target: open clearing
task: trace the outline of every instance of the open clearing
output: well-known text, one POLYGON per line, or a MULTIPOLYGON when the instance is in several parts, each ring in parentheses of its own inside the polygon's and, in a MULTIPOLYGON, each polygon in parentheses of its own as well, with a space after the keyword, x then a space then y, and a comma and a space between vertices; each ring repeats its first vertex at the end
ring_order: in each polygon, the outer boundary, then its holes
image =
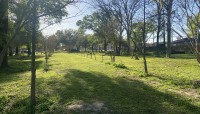
MULTIPOLYGON (((164 113, 185 114, 200 113, 200 88, 194 89, 192 82, 200 79, 200 68, 196 62, 196 60, 189 57, 175 58, 169 59, 163 58, 147 57, 148 67, 150 72, 150 76, 144 78, 142 59, 138 60, 134 60, 129 57, 116 57, 116 63, 122 63, 127 67, 126 69, 116 68, 111 64, 109 63, 110 59, 109 56, 104 57, 104 62, 101 62, 101 56, 97 54, 97 60, 92 59, 81 54, 59 53, 54 53, 49 59, 49 72, 44 72, 44 55, 37 55, 37 69, 36 92, 37 100, 36 113, 85 113, 85 114, 92 113, 112 113, 116 114, 118 113, 122 114, 135 113, 137 114, 142 113, 164 113)), ((0 70, 0 112, 5 113, 28 113, 30 88, 30 64, 31 66, 30 58, 26 57, 14 57, 9 60, 10 68, 0 70)))

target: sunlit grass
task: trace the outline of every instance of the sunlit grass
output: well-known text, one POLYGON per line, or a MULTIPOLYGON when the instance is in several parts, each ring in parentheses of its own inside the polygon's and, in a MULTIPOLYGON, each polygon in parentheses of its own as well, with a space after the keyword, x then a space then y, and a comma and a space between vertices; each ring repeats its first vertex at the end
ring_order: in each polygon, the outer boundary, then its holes
MULTIPOLYGON (((194 58, 188 56, 184 57, 177 55, 171 59, 163 58, 147 57, 149 76, 143 78, 143 61, 141 57, 140 60, 135 60, 130 57, 116 57, 116 64, 122 64, 127 68, 119 68, 112 64, 106 64, 110 62, 110 56, 104 56, 103 63, 101 54, 96 54, 96 60, 85 54, 63 53, 55 53, 49 58, 48 71, 44 72, 44 58, 41 54, 37 59, 37 82, 36 87, 37 91, 37 101, 36 112, 39 113, 104 113, 199 113, 200 109, 200 89, 193 89, 192 81, 200 79, 200 68, 194 58), (95 112, 94 110, 69 110, 67 107, 72 104, 87 103, 91 104, 96 101, 100 101, 104 103, 106 108, 95 112)), ((16 59, 15 57, 10 59, 10 68, 0 70, 0 110, 5 113, 28 113, 29 111, 28 104, 29 106, 30 82, 30 58, 16 59)))

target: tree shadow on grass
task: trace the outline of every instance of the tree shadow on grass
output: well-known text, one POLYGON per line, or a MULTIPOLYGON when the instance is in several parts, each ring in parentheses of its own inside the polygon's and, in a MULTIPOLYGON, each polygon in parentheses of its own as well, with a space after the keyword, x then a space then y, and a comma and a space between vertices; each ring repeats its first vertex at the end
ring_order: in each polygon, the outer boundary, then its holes
POLYGON ((151 74, 150 77, 153 77, 158 79, 164 82, 161 83, 166 82, 168 83, 171 82, 169 83, 175 86, 178 86, 182 88, 189 88, 193 87, 193 81, 195 80, 189 80, 184 78, 169 76, 159 75, 151 74))
MULTIPOLYGON (((76 101, 81 101, 87 103, 91 103, 96 101, 100 101, 104 102, 106 106, 109 109, 107 113, 165 113, 200 113, 200 108, 191 104, 190 102, 185 100, 184 98, 180 98, 180 96, 168 93, 164 93, 157 90, 147 85, 140 81, 136 80, 128 79, 124 77, 111 78, 104 74, 97 72, 88 72, 72 69, 66 71, 66 74, 63 79, 57 79, 57 77, 53 77, 47 81, 49 87, 51 91, 47 96, 51 94, 56 94, 60 97, 58 103, 59 107, 52 110, 48 110, 52 113, 67 113, 68 108, 66 108, 69 104, 73 104, 76 101)), ((87 111, 80 112, 80 109, 70 113, 91 113, 87 111)), ((38 81, 39 86, 45 80, 41 78, 41 81, 38 81)), ((38 91, 44 91, 44 89, 39 89, 38 87, 38 91)), ((95 113, 105 113, 100 111, 95 113)))
MULTIPOLYGON (((15 81, 19 78, 20 78, 21 75, 19 74, 21 73, 29 71, 31 71, 31 61, 14 60, 11 60, 10 59, 9 64, 10 62, 9 67, 3 68, 0 69, 0 83, 1 83, 9 81, 15 81)), ((38 69, 42 63, 44 61, 36 61, 36 69, 38 69)))
POLYGON ((195 56, 192 54, 172 54, 172 58, 175 59, 195 59, 195 56))
MULTIPOLYGON (((48 78, 37 78, 37 100, 36 113, 74 113, 83 113, 87 114, 94 113, 100 113, 127 114, 133 113, 140 114, 171 113, 184 114, 189 113, 200 113, 200 108, 191 104, 190 102, 179 96, 174 94, 166 93, 161 92, 149 86, 138 80, 128 79, 124 77, 109 77, 103 73, 97 72, 89 72, 72 69, 68 69, 70 70, 66 70, 64 77, 60 76, 56 76, 48 78), (73 110, 69 110, 67 107, 72 104, 76 104, 79 102, 88 103, 92 103, 96 101, 100 101, 104 103, 108 110, 102 110, 96 111, 92 110, 81 110, 77 109, 73 110)), ((12 105, 12 107, 7 113, 30 113, 29 103, 30 97, 18 101, 12 105)))

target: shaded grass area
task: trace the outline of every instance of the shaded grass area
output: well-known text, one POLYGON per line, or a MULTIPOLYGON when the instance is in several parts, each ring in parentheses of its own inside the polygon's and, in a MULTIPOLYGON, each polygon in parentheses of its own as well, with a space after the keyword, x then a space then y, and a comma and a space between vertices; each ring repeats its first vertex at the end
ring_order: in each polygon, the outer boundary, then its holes
MULTIPOLYGON (((148 58, 149 66, 151 73, 150 77, 139 77, 143 70, 143 65, 141 60, 137 61, 130 59, 130 57, 117 57, 117 62, 122 63, 127 67, 127 69, 115 68, 114 66, 106 64, 105 63, 110 61, 110 58, 106 56, 104 64, 101 61, 101 56, 97 56, 97 60, 92 59, 81 56, 78 54, 56 53, 49 60, 49 64, 50 70, 47 72, 43 72, 40 61, 42 62, 45 58, 38 58, 37 77, 37 82, 36 86, 37 94, 37 100, 36 113, 56 113, 54 114, 62 113, 78 113, 76 114, 83 113, 87 114, 90 113, 111 113, 115 114, 130 113, 152 114, 157 113, 176 113, 180 114, 185 113, 197 114, 200 113, 200 105, 198 99, 196 102, 192 97, 189 99, 183 95, 173 92, 167 90, 170 89, 178 90, 182 88, 190 88, 191 84, 187 85, 186 83, 192 80, 199 78, 199 72, 196 72, 190 77, 183 75, 190 71, 198 71, 194 62, 188 61, 184 59, 174 59, 152 58, 148 58), (96 101, 100 101, 104 103, 107 108, 97 111, 91 109, 89 110, 69 110, 67 106, 83 103, 87 103, 91 104, 96 101), (189 65, 195 66, 190 69, 189 65), (166 72, 170 70, 175 73, 166 72), (180 64, 182 60, 185 64, 180 64), (171 68, 172 65, 176 68, 171 68)), ((14 73, 3 72, 10 75, 6 81, 0 81, 0 87, 1 91, 0 98, 0 106, 3 106, 3 111, 7 113, 29 113, 29 106, 30 78, 30 71, 27 70, 21 71, 20 70, 14 73), (18 77, 13 80, 12 77, 18 77), (14 89, 19 88, 19 91, 14 89)), ((5 75, 2 79, 6 77, 5 75)))
MULTIPOLYGON (((180 98, 180 96, 161 92, 156 90, 140 81, 126 78, 124 77, 119 77, 111 78, 104 74, 97 72, 87 72, 74 69, 68 69, 63 77, 52 77, 47 80, 43 78, 38 79, 38 85, 37 92, 38 90, 37 109, 38 113, 74 113, 94 113, 93 110, 82 111, 78 110, 74 110, 70 111, 66 109, 67 105, 71 104, 75 104, 79 102, 90 103, 96 101, 103 101, 109 110, 101 111, 97 113, 114 113, 112 114, 121 113, 142 113, 140 114, 147 113, 196 113, 200 112, 199 107, 193 105, 188 101, 183 98, 180 98)), ((14 110, 15 114, 18 109, 19 113, 22 111, 28 113, 28 107, 26 107, 27 102, 27 98, 26 98, 13 105, 14 110), (21 109, 19 111, 19 105, 21 109)))
MULTIPOLYGON (((18 102, 28 96, 29 96, 30 90, 30 84, 31 72, 30 74, 31 68, 31 57, 23 56, 19 56, 21 57, 9 57, 9 67, 3 68, 0 69, 0 112, 2 112, 6 113, 6 111, 9 111, 13 109, 13 107, 21 107, 22 103, 16 106, 14 105, 17 101, 18 102)), ((38 55, 36 58, 36 68, 38 69, 42 68, 43 64, 42 55, 38 55)), ((27 103, 26 104, 27 106, 27 103)))

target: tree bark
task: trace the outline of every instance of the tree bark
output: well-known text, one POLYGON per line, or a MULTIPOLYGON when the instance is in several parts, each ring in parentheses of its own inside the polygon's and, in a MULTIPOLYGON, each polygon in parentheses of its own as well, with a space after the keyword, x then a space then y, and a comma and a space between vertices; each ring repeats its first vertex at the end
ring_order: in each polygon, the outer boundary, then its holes
POLYGON ((120 56, 121 54, 122 41, 123 35, 122 37, 123 31, 122 25, 121 24, 120 30, 119 43, 119 47, 117 55, 120 56))
POLYGON ((0 36, 0 37, 2 40, 3 38, 2 43, 0 46, 0 53, 4 52, 4 55, 2 56, 0 56, 0 66, 1 68, 9 66, 8 65, 8 61, 7 52, 7 48, 5 51, 4 48, 7 43, 6 39, 7 41, 8 27, 8 0, 1 0, 0 3, 0 32, 2 36, 0 36))
POLYGON ((146 59, 146 27, 145 14, 145 8, 146 10, 145 4, 145 0, 144 1, 144 22, 143 35, 143 55, 144 69, 146 74, 148 74, 147 64, 146 59))
POLYGON ((127 46, 128 44, 127 51, 130 56, 131 52, 130 53, 131 45, 130 44, 131 34, 129 30, 127 32, 127 46))
POLYGON ((15 56, 18 56, 19 54, 19 47, 17 45, 15 51, 15 56))
MULTIPOLYGON (((5 54, 6 55, 4 55, 2 63, 0 67, 1 68, 3 68, 8 67, 8 63, 7 50, 5 54)), ((3 46, 0 46, 0 53, 3 49, 3 46)))
POLYGON ((104 51, 107 51, 107 42, 105 38, 104 41, 104 51))
POLYGON ((37 17, 36 4, 36 0, 34 0, 33 3, 34 3, 33 6, 33 11, 32 26, 32 55, 31 70, 31 110, 32 108, 31 113, 34 114, 35 112, 35 107, 36 103, 35 96, 35 89, 36 77, 36 73, 35 58, 35 49, 36 45, 35 47, 36 37, 36 27, 37 17))
POLYGON ((159 44, 160 35, 161 21, 161 8, 160 3, 157 3, 157 11, 158 15, 157 20, 158 21, 157 26, 157 37, 156 50, 156 55, 158 58, 160 54, 159 53, 160 49, 159 44))
POLYGON ((13 51, 11 46, 9 46, 9 56, 13 56, 13 51))
MULTIPOLYGON (((166 42, 165 31, 166 31, 165 27, 166 25, 164 16, 163 14, 163 38, 164 50, 165 55, 166 53, 166 42)), ((164 10, 163 9, 163 13, 164 15, 164 10)))
POLYGON ((26 55, 30 56, 31 54, 31 49, 29 44, 28 43, 27 50, 28 50, 28 54, 26 55))
POLYGON ((168 0, 167 9, 167 46, 166 57, 169 58, 170 58, 171 54, 171 18, 172 10, 173 0, 168 0))

